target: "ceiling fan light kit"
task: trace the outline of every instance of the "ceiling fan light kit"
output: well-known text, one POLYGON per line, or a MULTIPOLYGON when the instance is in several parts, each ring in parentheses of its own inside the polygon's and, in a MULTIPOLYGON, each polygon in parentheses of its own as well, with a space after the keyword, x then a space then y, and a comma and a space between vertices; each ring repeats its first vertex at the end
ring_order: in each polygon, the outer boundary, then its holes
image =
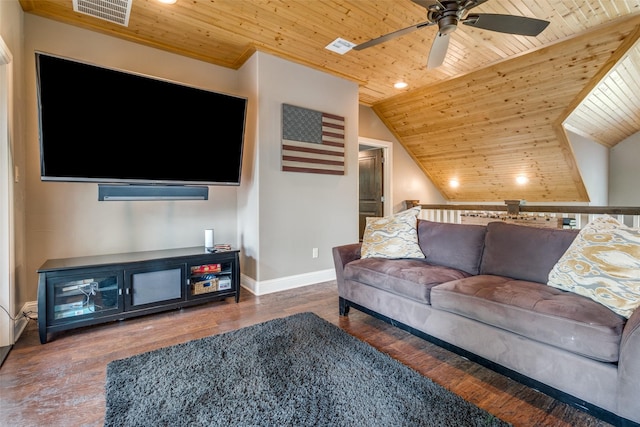
POLYGON ((449 35, 457 29, 460 22, 468 26, 490 31, 527 36, 537 36, 549 25, 548 21, 521 16, 498 14, 468 14, 469 10, 489 0, 411 0, 427 10, 427 17, 428 21, 398 30, 360 44, 353 47, 356 51, 368 48, 428 26, 438 25, 438 33, 434 39, 428 59, 427 68, 431 69, 439 67, 444 62, 449 44, 449 35))
MULTIPOLYGON (((460 18, 464 12, 460 7, 459 3, 455 1, 448 2, 425 2, 430 3, 427 7, 428 12, 427 17, 430 22, 437 23, 439 29, 439 33, 443 35, 447 35, 455 31, 457 27, 460 18)), ((422 1, 418 2, 414 1, 416 3, 424 7, 424 2, 422 1)))

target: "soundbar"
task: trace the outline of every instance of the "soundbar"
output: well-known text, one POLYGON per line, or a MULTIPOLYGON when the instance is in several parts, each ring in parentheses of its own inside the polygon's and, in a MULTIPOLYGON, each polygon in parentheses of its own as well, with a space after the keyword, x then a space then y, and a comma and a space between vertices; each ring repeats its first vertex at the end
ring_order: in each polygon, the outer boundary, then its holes
POLYGON ((163 200, 208 200, 208 186, 154 185, 116 185, 98 184, 98 201, 134 201, 138 200, 142 201, 163 200))

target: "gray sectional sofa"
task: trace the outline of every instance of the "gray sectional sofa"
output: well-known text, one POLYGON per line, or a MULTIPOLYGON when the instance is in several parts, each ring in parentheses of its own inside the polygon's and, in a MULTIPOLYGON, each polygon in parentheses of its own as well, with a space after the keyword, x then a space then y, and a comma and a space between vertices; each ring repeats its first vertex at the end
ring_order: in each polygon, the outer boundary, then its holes
POLYGON ((350 307, 366 312, 474 360, 616 425, 635 425, 640 422, 640 308, 628 320, 591 299, 546 285, 549 273, 577 235, 575 230, 546 229, 493 222, 485 226, 441 223, 417 220, 418 241, 425 259, 360 258, 361 244, 356 243, 333 248, 341 315, 347 315, 350 307))

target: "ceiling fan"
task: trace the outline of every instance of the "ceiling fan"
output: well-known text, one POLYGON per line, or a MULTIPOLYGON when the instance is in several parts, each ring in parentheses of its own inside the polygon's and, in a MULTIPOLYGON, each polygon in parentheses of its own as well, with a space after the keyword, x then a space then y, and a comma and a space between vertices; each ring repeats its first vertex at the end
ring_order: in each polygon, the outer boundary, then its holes
POLYGON ((428 57, 427 68, 432 69, 440 66, 444 61, 449 45, 449 35, 456 30, 459 22, 477 28, 505 33, 529 36, 537 36, 549 25, 548 21, 521 16, 498 14, 468 14, 469 10, 489 0, 411 0, 426 9, 428 21, 395 31, 355 46, 353 50, 362 50, 368 48, 428 26, 438 25, 438 33, 433 43, 428 57))

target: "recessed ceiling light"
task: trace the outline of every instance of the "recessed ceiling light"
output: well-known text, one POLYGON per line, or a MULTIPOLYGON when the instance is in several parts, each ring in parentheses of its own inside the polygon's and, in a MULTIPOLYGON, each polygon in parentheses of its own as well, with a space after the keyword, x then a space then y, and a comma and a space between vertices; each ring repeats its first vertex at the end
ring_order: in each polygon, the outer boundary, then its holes
POLYGON ((516 176, 516 181, 519 185, 523 185, 529 182, 528 177, 520 175, 522 176, 516 176))
POLYGON ((403 89, 407 87, 408 85, 409 84, 403 81, 399 81, 394 84, 394 88, 399 89, 403 89))
POLYGON ((161 3, 168 4, 174 4, 178 1, 176 0, 157 0, 161 3))
POLYGON ((449 183, 450 187, 455 188, 459 187, 459 181, 455 179, 453 179, 449 181, 449 183))

